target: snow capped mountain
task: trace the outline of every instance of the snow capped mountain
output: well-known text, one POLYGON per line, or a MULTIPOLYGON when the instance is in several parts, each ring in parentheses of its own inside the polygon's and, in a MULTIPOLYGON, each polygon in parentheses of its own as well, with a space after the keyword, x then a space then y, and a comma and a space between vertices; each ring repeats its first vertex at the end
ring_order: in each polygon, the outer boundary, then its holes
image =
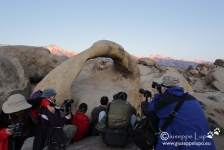
POLYGON ((51 44, 53 45, 45 46, 43 47, 48 48, 46 49, 50 50, 50 52, 57 55, 63 57, 61 58, 67 59, 78 54, 76 53, 78 52, 65 50, 55 44, 51 44))
MULTIPOLYGON (((173 66, 183 67, 186 68, 190 66, 191 65, 195 67, 199 64, 204 63, 209 64, 213 64, 213 62, 212 62, 201 60, 196 59, 196 60, 179 59, 177 59, 170 57, 165 56, 158 54, 153 54, 148 57, 149 58, 153 60, 158 64, 160 65, 173 66)), ((141 57, 143 56, 139 57, 134 55, 130 55, 135 59, 143 58, 141 57)))

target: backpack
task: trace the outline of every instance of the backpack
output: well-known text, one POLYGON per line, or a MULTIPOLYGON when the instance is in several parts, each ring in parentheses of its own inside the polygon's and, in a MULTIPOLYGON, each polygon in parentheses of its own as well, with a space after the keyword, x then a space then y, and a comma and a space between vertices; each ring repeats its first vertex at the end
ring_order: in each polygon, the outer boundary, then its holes
MULTIPOLYGON (((32 106, 32 108, 30 110, 32 114, 35 118, 39 120, 39 116, 38 118, 39 114, 40 104, 36 106, 32 106)), ((40 98, 43 92, 41 90, 39 90, 35 92, 29 97, 28 101, 29 100, 39 98, 40 98)))
POLYGON ((109 104, 106 111, 106 121, 105 125, 106 123, 105 133, 103 135, 103 143, 107 145, 107 146, 111 146, 122 147, 122 148, 126 145, 128 138, 128 131, 127 129, 117 128, 110 128, 108 125, 108 117, 110 105, 112 103, 109 103, 109 104))
POLYGON ((132 134, 133 142, 142 150, 146 150, 154 148, 156 146, 157 140, 158 137, 155 135, 156 131, 154 128, 151 120, 150 117, 146 116, 144 118, 137 123, 132 132, 132 134))

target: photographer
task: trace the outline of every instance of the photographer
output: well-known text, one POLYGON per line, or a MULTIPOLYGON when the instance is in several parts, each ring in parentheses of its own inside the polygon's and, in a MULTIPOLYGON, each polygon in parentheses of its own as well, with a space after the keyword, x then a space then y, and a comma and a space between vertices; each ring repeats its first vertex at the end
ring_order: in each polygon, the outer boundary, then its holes
POLYGON ((23 145, 24 141, 29 137, 35 136, 33 145, 33 149, 36 150, 41 150, 42 148, 42 129, 40 125, 38 125, 38 121, 34 118, 32 112, 31 114, 30 108, 33 106, 26 102, 24 95, 18 94, 13 94, 8 98, 6 102, 3 103, 2 109, 0 117, 0 149, 3 150, 20 150, 23 145))
POLYGON ((156 149, 161 150, 169 149, 170 150, 189 149, 186 145, 170 146, 172 145, 164 145, 163 142, 180 142, 178 143, 185 142, 202 142, 204 143, 209 141, 210 145, 203 145, 199 146, 195 144, 191 145, 190 149, 205 150, 215 150, 215 147, 212 138, 207 138, 201 139, 197 137, 200 136, 207 136, 210 130, 204 113, 201 107, 196 98, 189 94, 188 93, 184 94, 184 90, 183 87, 179 87, 179 79, 174 77, 168 76, 164 76, 162 84, 154 83, 152 84, 154 95, 154 97, 148 106, 149 111, 155 113, 160 120, 159 121, 158 129, 161 129, 165 122, 171 118, 168 116, 172 116, 173 118, 171 123, 169 123, 165 130, 160 132, 158 138, 158 143, 157 141, 156 149), (171 135, 175 137, 182 136, 192 136, 193 138, 182 139, 180 138, 168 138, 167 137, 165 141, 163 134, 160 134, 162 132, 166 133, 167 136, 171 135), (182 99, 184 100, 179 110, 176 112, 173 110, 182 99), (183 95, 187 95, 184 98, 183 95))
POLYGON ((41 124, 43 128, 44 146, 45 148, 48 147, 48 149, 65 149, 66 144, 68 144, 70 142, 74 135, 76 131, 76 127, 72 125, 66 125, 70 127, 63 126, 67 123, 67 121, 71 119, 71 114, 69 114, 63 117, 61 117, 60 110, 61 112, 61 107, 55 104, 56 100, 55 98, 57 93, 56 92, 54 89, 50 88, 46 88, 41 96, 43 98, 42 100, 40 112, 41 116, 41 124), (45 106, 49 106, 49 105, 54 108, 55 111, 51 111, 45 106), (66 130, 66 135, 64 132, 65 128, 66 130))

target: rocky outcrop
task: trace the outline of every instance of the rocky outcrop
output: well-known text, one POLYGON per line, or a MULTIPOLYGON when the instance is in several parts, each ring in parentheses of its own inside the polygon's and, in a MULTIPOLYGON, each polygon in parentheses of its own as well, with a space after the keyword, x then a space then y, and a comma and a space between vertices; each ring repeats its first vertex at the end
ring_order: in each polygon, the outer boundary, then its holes
POLYGON ((56 55, 50 53, 50 51, 45 48, 41 47, 25 46, 3 46, 1 47, 0 48, 0 55, 5 55, 12 56, 18 58, 26 70, 31 81, 35 81, 35 82, 39 81, 47 75, 50 71, 63 62, 63 59, 56 55))
POLYGON ((28 76, 20 62, 19 59, 10 56, 0 55, 0 80, 1 78, 0 85, 0 110, 1 110, 3 102, 6 101, 9 96, 13 94, 19 93, 25 96, 26 97, 29 95, 30 91, 30 84, 28 76))
MULTIPOLYGON (((98 106, 100 102, 100 98, 105 95, 111 99, 114 94, 120 91, 125 91, 128 95, 128 101, 135 107, 140 111, 140 103, 139 94, 138 90, 141 85, 139 68, 135 62, 130 56, 123 48, 123 47, 115 43, 110 41, 103 40, 95 43, 88 49, 69 59, 65 61, 49 73, 36 87, 34 91, 41 89, 42 90, 48 87, 54 88, 57 92, 57 101, 59 105, 64 100, 74 98, 76 106, 80 103, 85 102, 89 105, 87 114, 89 115, 89 113, 93 107, 98 106), (86 70, 83 72, 81 72, 84 65, 87 60, 93 58, 102 56, 112 58, 114 62, 112 66, 102 71, 98 71, 94 74, 90 73, 86 70), (77 78, 80 73, 80 79, 77 78)), ((78 110, 74 106, 73 111, 78 110)))
POLYGON ((152 66, 156 67, 159 71, 163 71, 162 70, 157 64, 155 61, 149 58, 140 58, 139 60, 139 64, 141 64, 147 66, 152 66))
POLYGON ((222 92, 224 92, 224 68, 214 68, 213 70, 206 75, 205 80, 206 82, 211 84, 212 85, 217 89, 222 92))
POLYGON ((214 65, 222 67, 224 67, 224 60, 222 59, 216 59, 214 63, 214 65))

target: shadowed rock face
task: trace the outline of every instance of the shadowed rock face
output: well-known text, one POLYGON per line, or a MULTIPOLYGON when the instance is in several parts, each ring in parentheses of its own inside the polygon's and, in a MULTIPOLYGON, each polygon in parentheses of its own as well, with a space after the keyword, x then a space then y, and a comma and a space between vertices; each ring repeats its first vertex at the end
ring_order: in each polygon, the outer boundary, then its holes
POLYGON ((2 46, 4 47, 0 47, 0 55, 6 55, 15 57, 19 59, 21 63, 24 67, 27 72, 29 77, 31 81, 35 81, 33 82, 39 81, 47 75, 50 71, 63 62, 63 59, 60 57, 56 55, 50 53, 50 51, 45 48, 41 47, 27 46, 2 46))
POLYGON ((224 67, 224 59, 216 59, 214 63, 214 65, 222 67, 224 67))
MULTIPOLYGON (((69 99, 73 98, 76 104, 86 102, 89 106, 89 112, 91 108, 99 105, 101 96, 106 95, 111 99, 112 95, 120 91, 125 91, 128 95, 128 99, 134 106, 140 110, 140 100, 138 91, 141 85, 139 68, 135 62, 130 56, 123 48, 123 47, 115 43, 110 41, 103 40, 95 43, 88 49, 69 59, 64 62, 49 73, 36 87, 34 91, 41 89, 42 90, 48 87, 54 88, 57 92, 57 100, 58 104, 62 103, 65 99, 69 99), (108 68, 100 72, 96 72, 96 74, 89 75, 85 71, 86 76, 82 77, 79 81, 75 81, 79 75, 85 63, 89 59, 95 58, 97 57, 107 57, 113 59, 114 63, 108 68), (84 82, 79 82, 82 80, 84 82)), ((73 106, 73 111, 78 109, 73 106)))
POLYGON ((5 102, 9 96, 13 94, 20 93, 27 97, 30 92, 30 84, 28 76, 24 70, 22 65, 20 63, 19 59, 16 59, 18 58, 8 56, 0 55, 0 80, 1 78, 0 85, 0 109, 1 111, 3 102, 5 102))

